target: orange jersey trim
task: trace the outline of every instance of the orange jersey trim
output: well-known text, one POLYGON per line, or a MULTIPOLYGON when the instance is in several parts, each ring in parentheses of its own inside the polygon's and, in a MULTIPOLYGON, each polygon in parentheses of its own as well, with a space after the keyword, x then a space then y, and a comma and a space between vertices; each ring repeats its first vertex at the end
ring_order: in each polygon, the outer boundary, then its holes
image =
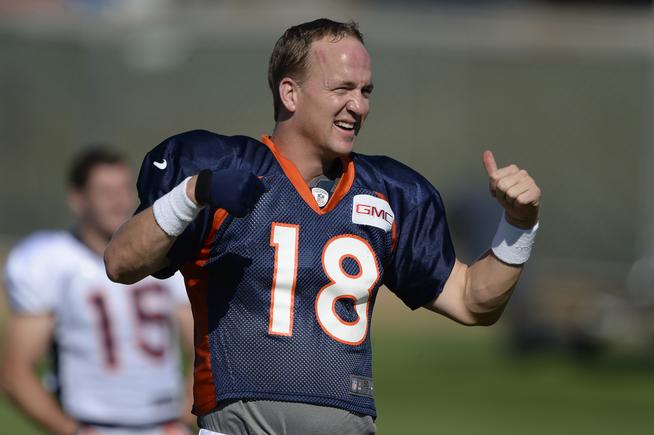
POLYGON ((195 352, 193 393, 194 403, 192 412, 196 415, 204 415, 216 407, 216 397, 214 381, 211 366, 211 359, 208 335, 209 317, 207 300, 208 294, 208 271, 202 267, 208 262, 212 241, 228 214, 225 210, 219 209, 214 214, 212 227, 196 259, 187 263, 181 270, 184 277, 194 319, 194 342, 195 352))
POLYGON ((344 170, 341 178, 333 194, 329 200, 326 206, 321 209, 318 205, 309 188, 309 187, 292 161, 283 156, 274 143, 269 135, 263 135, 261 139, 264 144, 269 148, 282 168, 286 176, 293 185, 298 193, 309 207, 319 215, 323 215, 334 209, 343 198, 349 191, 353 183, 355 175, 355 167, 350 155, 341 158, 344 170))
MULTIPOLYGON (((392 240, 391 251, 392 253, 395 252, 397 245, 397 234, 396 221, 396 217, 393 221, 391 233, 392 240)), ((381 199, 385 201, 389 202, 386 196, 380 192, 375 192, 376 195, 381 199)))

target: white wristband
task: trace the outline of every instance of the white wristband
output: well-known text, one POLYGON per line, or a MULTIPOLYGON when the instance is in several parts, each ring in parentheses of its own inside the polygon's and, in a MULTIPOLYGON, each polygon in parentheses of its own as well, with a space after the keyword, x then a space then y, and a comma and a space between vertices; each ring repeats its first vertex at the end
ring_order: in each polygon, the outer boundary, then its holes
POLYGON ((169 192, 155 201, 152 208, 156 222, 167 235, 175 237, 180 235, 188 225, 197 215, 203 207, 195 204, 186 193, 186 187, 191 177, 188 177, 169 192))
POLYGON ((492 250, 495 256, 502 261, 509 264, 516 265, 525 263, 529 258, 534 242, 536 233, 539 227, 539 222, 532 229, 524 229, 514 226, 507 222, 504 213, 503 215, 492 243, 492 250))

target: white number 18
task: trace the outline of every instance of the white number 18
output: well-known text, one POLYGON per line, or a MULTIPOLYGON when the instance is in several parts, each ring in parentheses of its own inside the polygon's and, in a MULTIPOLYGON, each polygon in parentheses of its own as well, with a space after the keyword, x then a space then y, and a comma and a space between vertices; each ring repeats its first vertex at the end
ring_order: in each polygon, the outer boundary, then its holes
MULTIPOLYGON (((324 272, 330 280, 329 284, 320 289, 316 298, 315 309, 317 320, 323 331, 333 339, 345 344, 358 345, 364 341, 367 335, 369 298, 372 290, 380 276, 374 252, 367 241, 359 236, 349 234, 332 237, 324 247, 322 254, 322 264, 324 272), (336 303, 341 299, 352 299, 358 319, 352 321, 343 320, 336 312, 336 303), (344 270, 343 262, 348 258, 356 262, 358 267, 358 274, 352 275, 344 270)), ((293 329, 294 298, 296 286, 299 248, 299 226, 291 224, 273 223, 271 228, 270 245, 275 248, 274 268, 271 295, 269 334, 276 335, 291 336, 293 329)))

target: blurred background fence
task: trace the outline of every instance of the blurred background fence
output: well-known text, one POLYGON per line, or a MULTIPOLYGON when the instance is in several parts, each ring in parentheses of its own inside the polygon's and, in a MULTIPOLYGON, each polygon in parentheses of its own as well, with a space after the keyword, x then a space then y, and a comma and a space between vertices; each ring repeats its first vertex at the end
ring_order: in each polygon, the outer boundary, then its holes
MULTIPOLYGON (((3 253, 20 237, 37 228, 58 228, 71 226, 65 199, 64 169, 75 152, 90 142, 110 142, 128 153, 136 170, 144 153, 166 137, 184 130, 202 128, 226 134, 245 134, 257 137, 273 127, 271 99, 266 80, 268 56, 277 38, 289 25, 323 16, 359 22, 372 56, 375 86, 370 117, 357 142, 358 152, 390 155, 419 170, 438 187, 444 198, 460 257, 471 262, 491 240, 499 212, 488 197, 481 151, 492 148, 500 164, 514 162, 528 169, 544 190, 541 226, 534 258, 499 330, 506 331, 514 350, 527 351, 544 347, 571 349, 578 355, 593 356, 606 351, 650 355, 654 344, 654 264, 648 259, 654 255, 654 132, 651 121, 654 110, 654 18, 648 1, 597 2, 529 1, 240 1, 33 1, 4 1, 0 1, 0 248, 3 253)), ((378 336, 397 329, 396 313, 419 326, 404 335, 433 329, 454 330, 443 322, 409 314, 386 296, 375 319, 378 336)))

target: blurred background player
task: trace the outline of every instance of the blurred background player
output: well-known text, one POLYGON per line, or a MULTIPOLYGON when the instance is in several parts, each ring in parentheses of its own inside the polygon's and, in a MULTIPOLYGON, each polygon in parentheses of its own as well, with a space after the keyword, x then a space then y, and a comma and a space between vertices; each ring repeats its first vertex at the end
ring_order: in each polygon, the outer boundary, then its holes
POLYGON ((148 434, 181 434, 189 432, 178 420, 191 405, 185 399, 176 339, 179 333, 191 345, 192 319, 183 281, 178 274, 166 280, 146 279, 131 287, 113 283, 106 277, 101 256, 113 232, 128 218, 134 209, 133 176, 124 159, 110 148, 96 146, 86 150, 75 159, 69 174, 69 206, 79 222, 73 231, 40 231, 26 238, 11 251, 6 264, 6 283, 11 315, 7 322, 1 364, 2 386, 11 399, 34 421, 55 434, 93 433, 148 434), (53 394, 44 387, 36 371, 37 365, 54 342, 54 369, 58 379, 56 391, 61 407, 53 394))

